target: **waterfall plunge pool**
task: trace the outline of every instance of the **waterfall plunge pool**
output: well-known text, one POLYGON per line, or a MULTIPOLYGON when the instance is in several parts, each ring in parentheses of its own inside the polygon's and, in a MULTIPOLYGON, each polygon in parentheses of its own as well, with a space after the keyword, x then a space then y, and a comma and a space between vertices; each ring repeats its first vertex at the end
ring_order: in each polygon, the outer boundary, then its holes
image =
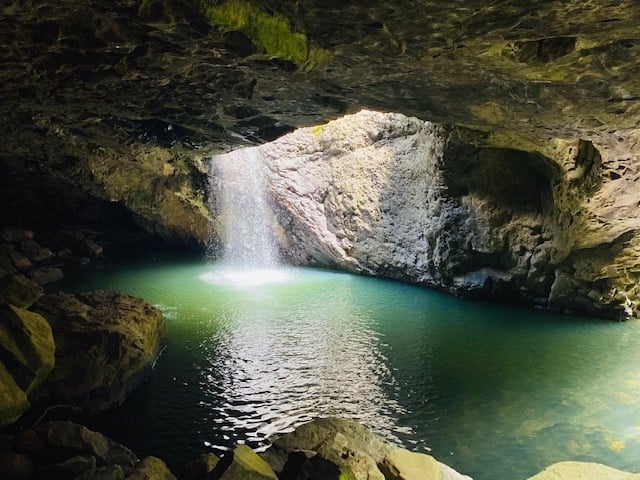
POLYGON ((261 281, 247 271, 235 271, 197 259, 161 256, 117 266, 68 281, 65 288, 75 291, 104 287, 143 297, 164 310, 170 342, 149 379, 121 406, 92 425, 142 455, 157 455, 176 468, 200 452, 225 450, 242 441, 257 449, 266 444, 266 438, 318 416, 339 415, 357 419, 382 436, 415 451, 425 451, 475 479, 525 479, 554 462, 565 460, 596 461, 632 471, 637 470, 640 445, 640 322, 616 323, 548 314, 499 305, 467 301, 411 285, 320 270, 293 268, 264 270, 261 281))

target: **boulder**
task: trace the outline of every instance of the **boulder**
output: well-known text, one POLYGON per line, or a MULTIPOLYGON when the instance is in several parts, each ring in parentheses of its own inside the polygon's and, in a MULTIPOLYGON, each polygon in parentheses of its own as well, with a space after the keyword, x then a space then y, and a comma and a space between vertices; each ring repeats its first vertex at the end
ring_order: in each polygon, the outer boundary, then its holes
POLYGON ((88 239, 83 239, 79 244, 79 252, 84 255, 92 259, 100 258, 103 254, 103 246, 99 245, 92 240, 88 239))
POLYGON ((57 267, 39 267, 32 272, 32 278, 37 284, 42 285, 62 280, 64 276, 62 269, 57 267))
POLYGON ((234 449, 232 462, 220 478, 220 480, 278 480, 278 478, 270 466, 257 454, 249 447, 245 445, 239 445, 234 449))
POLYGON ((81 475, 74 478, 74 480, 125 480, 125 474, 122 468, 118 465, 108 465, 103 467, 98 467, 87 471, 81 475))
POLYGON ((125 478, 128 480, 176 480, 176 478, 168 468, 164 461, 158 458, 151 456, 147 456, 134 469, 130 475, 125 478))
POLYGON ((363 426, 354 421, 335 417, 321 418, 300 426, 295 431, 275 440, 271 447, 261 455, 283 479, 313 479, 338 478, 346 480, 471 480, 469 476, 464 476, 430 456, 398 448, 386 442, 363 426), (322 470, 326 473, 319 477, 315 472, 322 470), (334 477, 332 471, 337 472, 334 477))
POLYGON ((385 480, 440 480, 444 479, 451 480, 471 480, 470 477, 459 474, 449 467, 439 462, 429 455, 413 452, 403 449, 398 448, 385 457, 380 465, 380 469, 384 474, 385 480))
POLYGON ((14 422, 29 408, 30 404, 28 398, 44 381, 54 366, 54 357, 55 347, 51 329, 48 323, 41 315, 10 305, 0 305, 0 400, 0 427, 14 422))
POLYGON ((189 474, 188 478, 195 480, 205 480, 210 472, 214 470, 220 461, 219 457, 211 453, 202 453, 195 458, 188 464, 187 469, 189 474))
POLYGON ((19 479, 65 480, 70 479, 103 480, 123 480, 128 476, 134 480, 148 479, 159 480, 175 480, 162 461, 150 457, 139 463, 136 455, 126 447, 104 436, 81 425, 66 421, 52 421, 37 426, 33 429, 24 431, 11 441, 3 445, 0 455, 0 478, 19 479))
MULTIPOLYGON (((137 456, 126 447, 110 439, 98 432, 93 431, 84 426, 69 421, 52 421, 37 427, 36 431, 46 447, 50 458, 59 458, 61 462, 66 462, 67 465, 85 465, 87 469, 92 468, 93 461, 87 461, 87 456, 95 458, 95 466, 100 467, 107 465, 117 465, 126 471, 131 471, 138 461, 137 456)), ((59 468, 60 463, 54 468, 59 468)))
POLYGON ((119 405, 149 374, 158 356, 166 344, 166 326, 161 311, 142 299, 114 292, 96 291, 89 293, 75 295, 63 293, 45 295, 33 306, 34 310, 43 314, 50 321, 57 347, 55 367, 45 386, 44 399, 52 403, 61 403, 81 408, 84 414, 97 414, 119 405))
POLYGON ((0 303, 6 303, 14 305, 21 308, 28 308, 42 296, 43 290, 37 283, 23 275, 16 275, 8 274, 0 277, 0 303))
POLYGON ((0 306, 0 355, 9 362, 14 370, 14 377, 27 394, 31 393, 42 383, 54 366, 54 358, 55 346, 51 328, 47 322, 41 315, 10 305, 0 306))
POLYGON ((608 466, 596 463, 567 461, 568 462, 561 462, 551 465, 541 472, 528 479, 530 480, 640 480, 640 474, 621 471, 608 466))
POLYGON ((87 454, 76 455, 56 464, 53 465, 47 468, 47 473, 49 477, 56 478, 75 478, 84 473, 97 467, 97 461, 95 457, 87 454))
POLYGON ((0 427, 14 422, 31 406, 23 389, 18 386, 15 381, 2 362, 0 362, 0 427))
POLYGON ((322 457, 340 466, 348 456, 365 455, 371 457, 376 465, 395 448, 385 442, 362 425, 354 421, 335 417, 327 418, 320 418, 300 426, 295 431, 278 438, 268 450, 264 452, 263 457, 277 473, 282 471, 290 453, 300 451, 316 452, 322 457))

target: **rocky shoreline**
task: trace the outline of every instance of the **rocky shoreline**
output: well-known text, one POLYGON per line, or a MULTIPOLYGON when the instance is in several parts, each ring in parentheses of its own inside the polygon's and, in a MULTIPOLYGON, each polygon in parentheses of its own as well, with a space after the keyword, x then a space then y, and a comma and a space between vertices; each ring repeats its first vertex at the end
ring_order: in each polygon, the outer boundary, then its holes
MULTIPOLYGON (((6 480, 62 479, 77 480, 207 480, 473 480, 428 455, 414 452, 389 444, 356 422, 336 417, 320 418, 300 426, 294 431, 278 438, 262 453, 258 453, 242 443, 220 457, 210 453, 203 453, 185 463, 178 475, 171 471, 162 459, 152 456, 139 458, 128 448, 82 425, 68 421, 52 421, 23 430, 0 445, 0 472, 6 480)), ((581 462, 559 462, 528 479, 537 480, 637 480, 640 475, 614 469, 600 464, 581 462)))

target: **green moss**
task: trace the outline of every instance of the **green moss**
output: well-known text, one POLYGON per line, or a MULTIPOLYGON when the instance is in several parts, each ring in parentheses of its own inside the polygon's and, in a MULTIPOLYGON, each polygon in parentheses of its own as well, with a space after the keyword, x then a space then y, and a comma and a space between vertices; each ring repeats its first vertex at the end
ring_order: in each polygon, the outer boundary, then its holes
POLYGON ((345 466, 341 470, 338 480, 356 480, 357 477, 354 474, 350 468, 345 466))
POLYGON ((243 0, 230 0, 222 4, 204 5, 204 11, 211 22, 226 31, 240 31, 250 39, 255 45, 263 50, 267 55, 291 61, 302 71, 310 71, 316 68, 326 65, 330 62, 331 56, 328 51, 312 45, 305 34, 293 31, 288 20, 284 16, 277 14, 271 14, 243 0))
POLYGON ((312 126, 311 134, 315 136, 321 136, 324 130, 325 125, 318 125, 313 127, 312 126))
MULTIPOLYGON (((249 447, 246 445, 239 445, 234 449, 233 456, 233 462, 241 466, 245 473, 242 477, 249 478, 256 478, 277 480, 277 477, 269 465, 249 447)), ((238 478, 242 478, 239 475, 238 478)))

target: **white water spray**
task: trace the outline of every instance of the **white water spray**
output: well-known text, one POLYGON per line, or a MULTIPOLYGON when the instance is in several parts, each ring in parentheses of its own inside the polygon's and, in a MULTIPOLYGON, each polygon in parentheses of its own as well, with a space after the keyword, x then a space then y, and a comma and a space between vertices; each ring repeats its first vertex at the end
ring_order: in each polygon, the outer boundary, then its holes
POLYGON ((236 286, 256 286, 261 284, 287 280, 288 272, 277 268, 279 263, 278 246, 272 226, 275 220, 266 196, 266 167, 259 149, 254 146, 214 157, 212 161, 212 171, 209 196, 212 201, 211 207, 222 232, 217 250, 221 250, 222 267, 203 276, 204 280, 211 283, 226 283, 236 286))

